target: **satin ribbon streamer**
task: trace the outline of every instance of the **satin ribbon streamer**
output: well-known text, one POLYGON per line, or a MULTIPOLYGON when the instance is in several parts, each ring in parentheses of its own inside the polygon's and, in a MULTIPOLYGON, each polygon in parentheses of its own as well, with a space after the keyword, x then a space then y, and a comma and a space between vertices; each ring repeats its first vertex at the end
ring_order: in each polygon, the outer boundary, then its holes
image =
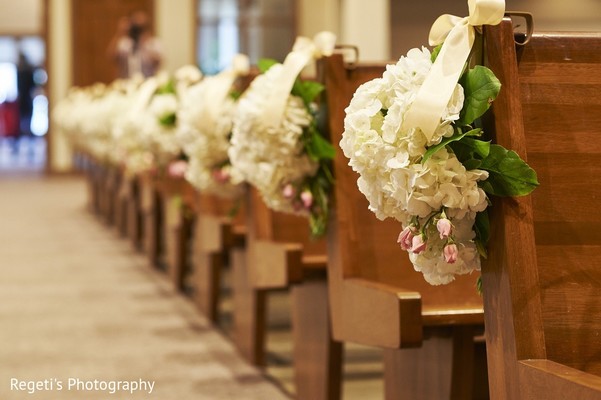
POLYGON ((434 46, 444 43, 437 58, 419 91, 412 105, 405 115, 404 128, 417 127, 423 131, 428 140, 432 139, 434 133, 440 123, 441 118, 454 90, 472 48, 475 36, 474 26, 491 25, 496 25, 500 23, 505 13, 505 0, 468 0, 469 16, 464 18, 446 14, 439 17, 432 26, 429 37, 429 45, 434 46))
POLYGON ((217 75, 207 78, 207 85, 205 97, 206 101, 204 107, 204 111, 201 118, 207 119, 212 126, 216 124, 222 110, 222 106, 230 91, 235 80, 240 76, 248 74, 250 69, 248 56, 241 54, 237 54, 233 59, 230 67, 217 75))
POLYGON ((269 97, 262 119, 264 126, 278 128, 281 122, 290 92, 298 75, 309 61, 325 56, 331 55, 334 49, 336 37, 332 32, 321 32, 316 35, 313 41, 305 37, 299 37, 297 38, 292 50, 285 59, 281 71, 274 84, 274 88, 269 97))
POLYGON ((156 75, 151 77, 150 77, 141 84, 131 109, 130 114, 135 115, 141 113, 148 105, 154 94, 160 86, 161 83, 168 79, 163 72, 156 75))

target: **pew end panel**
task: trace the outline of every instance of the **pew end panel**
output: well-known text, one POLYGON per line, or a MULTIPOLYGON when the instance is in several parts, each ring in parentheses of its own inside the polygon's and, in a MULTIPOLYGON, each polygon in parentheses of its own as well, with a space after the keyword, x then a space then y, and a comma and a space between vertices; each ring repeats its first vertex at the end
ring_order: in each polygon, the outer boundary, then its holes
POLYGON ((483 267, 483 279, 491 396, 500 399, 570 398, 601 399, 601 338, 601 321, 598 317, 601 313, 601 271, 598 267, 601 244, 600 214, 594 200, 600 195, 601 167, 598 161, 601 150, 597 139, 601 133, 601 81, 599 73, 601 66, 601 34, 543 33, 533 35, 527 44, 516 49, 511 21, 507 19, 499 26, 485 28, 487 63, 504 85, 501 94, 493 105, 493 114, 487 128, 496 142, 516 151, 537 171, 540 185, 529 197, 513 199, 496 199, 491 216, 492 230, 488 261, 483 267))
POLYGON ((143 248, 148 258, 150 263, 153 267, 158 265, 160 250, 160 236, 162 217, 162 203, 158 192, 154 184, 154 177, 149 174, 140 174, 138 178, 140 194, 140 206, 143 222, 142 226, 143 242, 143 248))
POLYGON ((191 232, 191 219, 189 218, 187 204, 187 197, 191 196, 189 183, 182 178, 164 177, 154 181, 155 188, 159 194, 161 203, 160 206, 163 211, 162 232, 160 236, 162 240, 161 246, 169 277, 172 281, 174 286, 177 290, 183 290, 186 285, 186 276, 188 272, 188 242, 191 232))
POLYGON ((123 183, 123 190, 126 201, 126 233, 134 248, 138 250, 142 248, 142 235, 143 217, 141 205, 140 183, 138 177, 125 176, 123 183))
POLYGON ((264 203, 259 193, 252 187, 247 194, 247 227, 248 231, 247 244, 249 276, 251 284, 257 289, 262 290, 285 288, 291 284, 301 282, 306 274, 305 269, 321 269, 325 271, 326 259, 326 239, 311 239, 307 218, 272 211, 264 203))
POLYGON ((217 322, 219 317, 218 310, 220 299, 222 270, 230 257, 230 251, 236 243, 241 241, 240 235, 244 236, 240 231, 234 232, 244 218, 244 209, 238 206, 236 200, 225 200, 212 195, 199 193, 195 202, 196 217, 193 249, 194 255, 194 270, 195 302, 203 314, 213 322, 217 322), (238 208, 236 215, 232 216, 231 211, 238 208))

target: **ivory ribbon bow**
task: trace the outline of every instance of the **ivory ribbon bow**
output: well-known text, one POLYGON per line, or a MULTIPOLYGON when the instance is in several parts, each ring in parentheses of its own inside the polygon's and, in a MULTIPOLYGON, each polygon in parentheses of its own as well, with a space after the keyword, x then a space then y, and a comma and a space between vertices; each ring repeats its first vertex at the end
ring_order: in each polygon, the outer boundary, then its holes
POLYGON ((130 111, 132 115, 136 115, 142 112, 147 107, 158 88, 168 80, 168 76, 163 72, 159 72, 157 75, 150 77, 143 82, 140 86, 135 99, 133 103, 131 111, 130 111))
POLYGON ((180 94, 184 92, 186 88, 198 82, 202 79, 202 74, 200 70, 194 65, 185 65, 176 70, 174 76, 177 83, 176 89, 176 93, 180 94))
POLYGON ((233 84, 237 77, 248 74, 250 68, 249 64, 249 60, 247 56, 242 54, 236 54, 233 59, 231 66, 217 75, 207 78, 206 84, 209 86, 206 89, 204 111, 202 114, 202 118, 206 119, 209 123, 213 125, 217 123, 217 119, 222 109, 222 106, 230 91, 233 84))
POLYGON ((431 140, 436 129, 440 123, 441 117, 452 95, 474 42, 475 35, 474 26, 495 25, 500 24, 505 12, 505 0, 468 0, 469 16, 462 18, 447 14, 440 16, 432 26, 429 37, 429 43, 432 47, 443 43, 438 56, 420 89, 412 105, 405 115, 404 126, 408 128, 415 127, 420 128, 424 133, 427 139, 431 140))
POLYGON ((279 75, 274 83, 274 88, 269 97, 262 119, 265 126, 277 128, 281 122, 290 92, 298 75, 310 60, 331 55, 335 46, 336 37, 333 33, 324 31, 317 34, 313 40, 305 37, 298 37, 295 42, 293 48, 284 61, 283 66, 279 75))

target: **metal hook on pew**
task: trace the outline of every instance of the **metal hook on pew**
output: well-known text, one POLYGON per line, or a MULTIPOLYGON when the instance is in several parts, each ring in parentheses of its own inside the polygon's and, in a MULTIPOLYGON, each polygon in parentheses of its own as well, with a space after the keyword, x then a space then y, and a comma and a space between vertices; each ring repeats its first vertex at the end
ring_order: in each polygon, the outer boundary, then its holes
POLYGON ((359 49, 357 46, 353 45, 340 44, 335 46, 335 50, 339 53, 343 55, 343 58, 347 68, 350 69, 355 69, 357 64, 359 60, 359 49), (352 53, 350 62, 348 55, 352 53))
POLYGON ((516 29, 522 26, 518 24, 514 24, 514 40, 516 45, 521 46, 525 46, 530 40, 532 36, 534 29, 534 25, 533 16, 531 13, 523 12, 518 12, 508 11, 505 15, 513 19, 516 18, 523 19, 525 23, 525 32, 519 31, 519 33, 516 29))

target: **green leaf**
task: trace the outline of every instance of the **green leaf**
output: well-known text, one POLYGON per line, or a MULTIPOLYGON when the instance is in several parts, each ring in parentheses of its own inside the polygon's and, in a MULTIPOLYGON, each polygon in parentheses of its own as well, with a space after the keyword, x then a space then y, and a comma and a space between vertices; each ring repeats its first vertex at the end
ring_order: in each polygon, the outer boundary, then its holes
POLYGON ((306 144, 306 148, 307 152, 312 159, 317 160, 332 160, 335 156, 335 150, 334 146, 321 136, 319 132, 312 126, 309 130, 309 136, 308 140, 306 144))
POLYGON ((156 90, 156 94, 174 94, 176 93, 174 81, 173 80, 169 80, 166 84, 160 87, 156 90))
POLYGON ((234 100, 234 101, 239 99, 241 97, 242 93, 241 91, 237 90, 231 90, 229 94, 229 97, 234 100))
POLYGON ((325 88, 321 83, 313 81, 305 81, 298 79, 295 82, 291 91, 291 94, 295 95, 301 98, 307 107, 314 101, 325 88))
POLYGON ((485 113, 488 109, 493 100, 497 97, 501 87, 501 83, 490 69, 482 66, 475 66, 474 68, 467 71, 462 77, 459 82, 463 88, 465 97, 463 108, 457 125, 461 126, 470 124, 485 113))
POLYGON ((434 63, 437 58, 440 51, 442 47, 442 44, 438 45, 439 46, 434 47, 431 53, 431 62, 434 63))
POLYGON ((442 148, 445 147, 451 143, 459 141, 463 139, 468 136, 479 136, 481 133, 481 129, 477 128, 464 133, 462 133, 459 131, 452 136, 444 139, 438 144, 434 146, 429 147, 427 151, 425 152, 421 162, 423 164, 433 155, 442 148))
POLYGON ((474 225, 474 229, 476 236, 474 241, 476 245, 477 249, 479 253, 483 258, 487 258, 487 252, 486 247, 488 243, 490 235, 490 224, 487 210, 477 213, 474 225))
POLYGON ((268 70, 274 65, 278 63, 278 61, 273 59, 265 58, 263 58, 258 61, 257 66, 259 69, 261 73, 265 73, 268 70))
POLYGON ((482 160, 487 157, 490 151, 490 142, 468 137, 466 137, 461 140, 451 143, 449 146, 459 160, 467 170, 476 169, 480 167, 482 160))
POLYGON ((472 158, 461 162, 465 168, 465 169, 469 171, 470 170, 479 169, 483 160, 479 159, 472 158))
POLYGON ((483 277, 479 276, 476 283, 476 286, 478 294, 481 295, 483 294, 482 287, 482 278, 483 277))
POLYGON ((315 176, 311 178, 308 184, 314 199, 314 204, 311 210, 310 223, 311 237, 315 239, 320 237, 326 234, 329 210, 329 194, 331 190, 333 182, 327 177, 331 175, 329 164, 325 163, 321 163, 320 167, 315 176))
POLYGON ((489 172, 489 178, 480 184, 481 188, 486 192, 492 195, 501 196, 520 196, 530 194, 539 184, 537 178, 536 172, 531 168, 513 151, 508 150, 499 145, 494 144, 490 146, 490 154, 482 162, 479 168, 489 172))
POLYGON ((478 212, 475 219, 474 228, 476 234, 476 238, 485 246, 487 245, 489 240, 490 234, 490 224, 487 210, 483 210, 485 211, 478 212))
POLYGON ((228 211, 227 214, 228 217, 233 218, 237 216, 241 208, 241 203, 242 203, 240 198, 237 198, 234 203, 228 211))
POLYGON ((491 143, 489 141, 485 141, 469 137, 465 137, 459 144, 468 147, 471 151, 472 156, 477 156, 483 159, 489 156, 491 143))
POLYGON ((159 118, 159 122, 161 125, 171 127, 175 125, 176 121, 176 114, 174 113, 172 114, 170 114, 161 118, 159 118))

